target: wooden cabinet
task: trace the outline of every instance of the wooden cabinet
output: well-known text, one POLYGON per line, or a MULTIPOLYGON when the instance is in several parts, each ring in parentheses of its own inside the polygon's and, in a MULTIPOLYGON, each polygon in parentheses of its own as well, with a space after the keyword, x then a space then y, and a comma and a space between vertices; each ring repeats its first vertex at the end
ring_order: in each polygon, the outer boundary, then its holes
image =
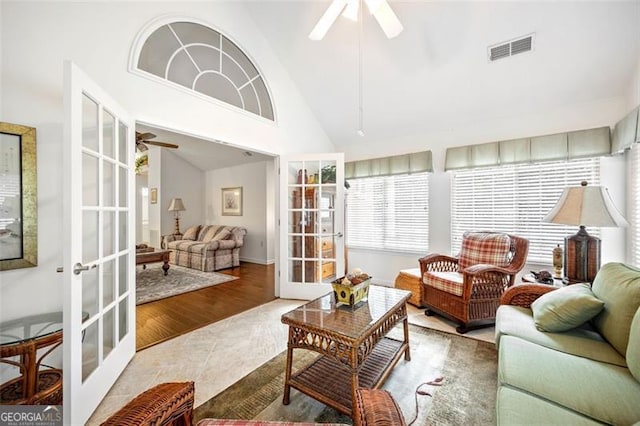
POLYGON ((310 185, 293 191, 292 208, 292 239, 290 243, 292 257, 305 259, 293 262, 293 282, 328 282, 335 277, 335 249, 333 239, 334 228, 333 213, 333 195, 321 191, 319 185, 310 185))

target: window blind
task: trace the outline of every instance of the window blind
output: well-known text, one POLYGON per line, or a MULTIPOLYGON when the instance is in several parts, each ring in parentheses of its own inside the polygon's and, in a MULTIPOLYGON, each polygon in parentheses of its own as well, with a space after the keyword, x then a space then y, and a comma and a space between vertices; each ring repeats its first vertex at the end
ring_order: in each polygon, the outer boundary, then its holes
POLYGON ((347 195, 347 245, 351 248, 360 248, 424 254, 428 250, 429 236, 429 208, 428 173, 413 174, 355 179, 349 181, 350 185, 347 195))
MULTIPOLYGON (((452 178, 451 200, 451 233, 452 253, 459 253, 463 232, 489 230, 515 234, 529 239, 530 244, 529 249, 528 262, 547 264, 552 264, 552 250, 558 244, 564 248, 564 236, 575 234, 579 227, 553 224, 541 222, 542 218, 553 208, 565 187, 579 185, 582 180, 586 180, 590 185, 598 185, 600 180, 600 167, 598 158, 515 165, 455 171, 452 178)), ((599 229, 589 228, 588 233, 599 237, 599 229)))
POLYGON ((636 267, 640 267, 640 148, 635 144, 633 149, 627 151, 629 192, 628 195, 628 209, 627 218, 629 223, 628 234, 628 239, 630 242, 629 249, 630 251, 627 256, 628 262, 636 267))

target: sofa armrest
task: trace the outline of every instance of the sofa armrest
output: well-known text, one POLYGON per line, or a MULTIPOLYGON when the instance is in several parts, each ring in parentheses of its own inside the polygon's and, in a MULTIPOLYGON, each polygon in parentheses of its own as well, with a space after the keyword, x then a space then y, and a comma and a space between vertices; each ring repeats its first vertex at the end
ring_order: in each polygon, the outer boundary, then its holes
POLYGON ((168 235, 163 235, 161 238, 161 248, 163 249, 167 249, 168 245, 168 243, 175 241, 176 241, 182 237, 182 235, 180 234, 166 234, 168 235))
POLYGON ((532 303, 538 298, 544 294, 557 289, 558 288, 552 286, 539 284, 525 284, 521 285, 517 285, 513 286, 506 291, 501 298, 500 303, 502 305, 511 305, 529 308, 532 303))

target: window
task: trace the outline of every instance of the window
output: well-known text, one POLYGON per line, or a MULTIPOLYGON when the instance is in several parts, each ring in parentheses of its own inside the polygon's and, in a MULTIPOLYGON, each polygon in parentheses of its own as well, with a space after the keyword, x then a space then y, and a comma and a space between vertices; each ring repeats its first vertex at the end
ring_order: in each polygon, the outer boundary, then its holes
POLYGON ((254 64, 238 46, 222 34, 206 26, 191 22, 173 22, 156 28, 145 40, 140 49, 135 67, 165 82, 169 82, 242 109, 273 121, 274 115, 270 97, 264 80, 254 64))
POLYGON ((629 223, 628 238, 630 242, 629 247, 630 251, 627 256, 628 263, 640 268, 640 147, 635 146, 631 150, 627 151, 628 165, 628 179, 629 183, 628 206, 628 211, 627 218, 629 223))
POLYGON ((347 245, 351 248, 361 248, 424 254, 429 248, 428 172, 380 177, 372 177, 348 180, 351 186, 347 194, 347 245))
MULTIPOLYGON (((552 264, 552 249, 559 243, 564 248, 564 236, 575 234, 579 227, 553 224, 541 222, 542 218, 552 209, 566 186, 578 186, 583 179, 590 185, 598 185, 600 173, 599 158, 590 158, 577 160, 515 165, 456 171, 452 179, 451 237, 453 254, 459 252, 463 232, 474 230, 488 230, 512 233, 529 239, 530 243, 528 261, 533 263, 552 264)), ((599 236, 599 229, 587 229, 591 235, 599 236)))

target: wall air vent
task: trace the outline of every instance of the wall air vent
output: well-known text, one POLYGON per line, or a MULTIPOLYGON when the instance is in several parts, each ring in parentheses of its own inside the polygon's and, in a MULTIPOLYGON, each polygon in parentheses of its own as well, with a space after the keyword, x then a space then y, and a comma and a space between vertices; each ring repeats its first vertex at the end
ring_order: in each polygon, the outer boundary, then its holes
POLYGON ((534 33, 529 35, 505 42, 504 42, 488 47, 488 52, 489 60, 493 61, 533 50, 533 41, 534 33))

